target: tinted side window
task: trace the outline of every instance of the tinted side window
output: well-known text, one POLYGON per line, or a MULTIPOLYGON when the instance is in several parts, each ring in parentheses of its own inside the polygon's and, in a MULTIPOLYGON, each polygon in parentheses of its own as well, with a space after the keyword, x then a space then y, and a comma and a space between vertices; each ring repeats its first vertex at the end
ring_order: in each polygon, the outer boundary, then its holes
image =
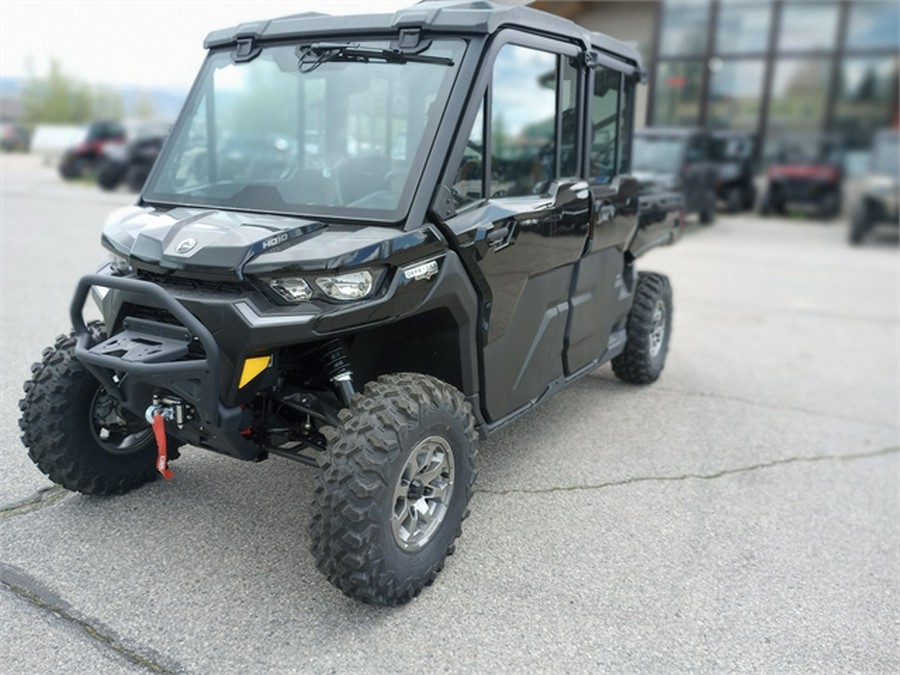
POLYGON ((628 174, 631 169, 631 144, 634 113, 634 93, 635 85, 632 79, 623 77, 622 98, 620 108, 620 119, 618 135, 618 174, 628 174))
POLYGON ((555 173, 556 143, 556 71, 557 57, 551 54, 515 45, 506 45, 501 49, 494 64, 490 131, 491 135, 490 147, 492 172, 490 194, 495 197, 528 195, 542 192, 555 173))
POLYGON ((689 144, 686 158, 688 162, 695 162, 702 161, 705 157, 705 142, 702 136, 693 136, 690 141, 689 144))
POLYGON ((561 147, 559 176, 564 177, 576 177, 579 173, 579 163, 580 149, 578 141, 579 135, 578 131, 580 119, 579 112, 579 72, 575 60, 563 56, 560 75, 561 101, 561 147))
POLYGON ((581 176, 583 163, 581 154, 584 118, 581 114, 585 77, 577 59, 519 45, 506 44, 499 51, 494 64, 491 83, 479 106, 478 114, 469 132, 452 187, 455 208, 460 209, 485 199, 543 194, 555 178, 581 176))

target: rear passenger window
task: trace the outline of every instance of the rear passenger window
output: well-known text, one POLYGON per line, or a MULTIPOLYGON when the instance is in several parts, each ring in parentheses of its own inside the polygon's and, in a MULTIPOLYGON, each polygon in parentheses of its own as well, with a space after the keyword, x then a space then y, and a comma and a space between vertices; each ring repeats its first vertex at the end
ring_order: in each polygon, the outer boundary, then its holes
POLYGON ((591 120, 592 133, 591 146, 591 178, 593 183, 602 184, 608 183, 617 172, 619 164, 618 159, 619 149, 617 140, 619 136, 618 131, 620 119, 620 90, 621 76, 618 72, 602 67, 596 67, 594 71, 594 81, 591 120))

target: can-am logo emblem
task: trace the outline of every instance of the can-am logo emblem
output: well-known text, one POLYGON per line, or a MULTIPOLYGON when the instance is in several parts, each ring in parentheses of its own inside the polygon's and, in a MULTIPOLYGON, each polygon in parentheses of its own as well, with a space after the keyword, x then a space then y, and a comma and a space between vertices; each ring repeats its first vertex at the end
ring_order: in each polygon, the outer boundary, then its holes
POLYGON ((175 249, 177 253, 181 254, 185 254, 189 252, 194 249, 197 243, 196 239, 192 238, 188 238, 178 243, 175 249))

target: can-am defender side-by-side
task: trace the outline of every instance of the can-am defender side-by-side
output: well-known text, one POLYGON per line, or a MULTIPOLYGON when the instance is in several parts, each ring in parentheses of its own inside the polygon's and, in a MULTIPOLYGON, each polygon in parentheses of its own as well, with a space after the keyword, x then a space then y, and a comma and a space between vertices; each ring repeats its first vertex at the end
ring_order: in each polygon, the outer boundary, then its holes
POLYGON ((672 295, 665 275, 636 272, 635 257, 674 238, 680 227, 680 208, 641 213, 636 180, 628 176, 635 89, 641 70, 635 49, 532 8, 428 1, 394 14, 351 17, 300 15, 214 32, 205 40, 209 55, 136 206, 112 215, 102 234, 113 260, 77 286, 71 310, 74 331, 45 352, 21 400, 23 440, 38 467, 68 489, 100 495, 122 493, 170 471, 179 447, 191 444, 251 462, 278 455, 319 467, 309 529, 314 562, 332 583, 353 598, 388 606, 405 603, 436 578, 460 533, 474 485, 476 442, 606 361, 625 382, 652 383, 663 369, 671 331, 672 295), (105 321, 85 323, 82 308, 91 294, 105 321))

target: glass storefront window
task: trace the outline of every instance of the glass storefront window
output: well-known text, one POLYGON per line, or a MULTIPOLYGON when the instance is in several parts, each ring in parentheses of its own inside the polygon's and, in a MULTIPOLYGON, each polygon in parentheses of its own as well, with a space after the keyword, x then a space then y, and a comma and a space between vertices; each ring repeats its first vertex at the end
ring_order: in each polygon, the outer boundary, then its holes
POLYGON ((891 2, 856 2, 852 3, 847 35, 847 47, 854 49, 893 48, 900 48, 900 5, 895 0, 891 2))
POLYGON ((836 128, 845 138, 849 148, 866 148, 873 132, 892 123, 892 102, 896 100, 896 91, 898 79, 898 57, 869 57, 867 58, 847 58, 841 65, 841 82, 835 107, 834 123, 836 128))
POLYGON ((818 2, 814 3, 794 2, 783 6, 778 46, 779 51, 835 50, 838 19, 838 6, 833 3, 818 2))
POLYGON ((699 62, 663 62, 657 67, 653 107, 653 125, 684 126, 696 126, 699 122, 700 105, 703 71, 703 64, 699 62))
POLYGON ((756 131, 758 126, 765 65, 763 59, 720 61, 712 74, 710 85, 708 116, 709 126, 713 128, 732 129, 746 131, 756 131))
POLYGON ((705 0, 677 0, 664 3, 661 26, 660 55, 668 56, 703 55, 706 51, 706 46, 709 10, 709 2, 705 0))
POLYGON ((772 86, 769 116, 769 130, 773 132, 794 131, 816 131, 821 130, 826 110, 826 99, 830 76, 831 60, 823 58, 787 58, 777 61, 772 86))
POLYGON ((768 40, 772 11, 772 6, 769 2, 757 3, 752 4, 734 3, 723 3, 720 8, 717 21, 717 27, 715 47, 717 52, 721 54, 731 54, 760 53, 765 52, 768 46, 768 40))

